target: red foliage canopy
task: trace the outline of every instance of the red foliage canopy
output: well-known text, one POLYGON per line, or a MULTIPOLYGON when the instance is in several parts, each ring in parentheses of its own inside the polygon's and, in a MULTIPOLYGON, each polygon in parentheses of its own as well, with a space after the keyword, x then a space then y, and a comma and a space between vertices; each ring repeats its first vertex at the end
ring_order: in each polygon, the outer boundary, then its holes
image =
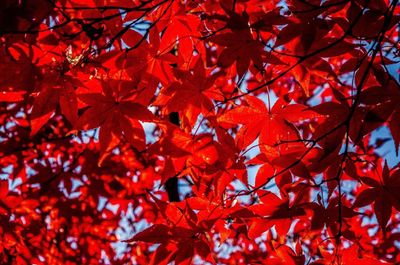
POLYGON ((400 139, 399 41, 399 9, 398 0, 134 0, 1 0, 0 10, 0 264, 255 264, 400 264, 400 167, 397 155, 400 139))

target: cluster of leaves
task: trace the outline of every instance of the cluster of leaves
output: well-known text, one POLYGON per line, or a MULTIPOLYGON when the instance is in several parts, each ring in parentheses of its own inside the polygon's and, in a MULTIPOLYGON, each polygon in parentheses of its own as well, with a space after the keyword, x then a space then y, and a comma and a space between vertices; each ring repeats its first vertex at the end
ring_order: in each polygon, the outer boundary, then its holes
POLYGON ((400 85, 396 75, 399 65, 399 0, 198 0, 186 1, 164 0, 2 0, 0 11, 0 264, 7 264, 247 264, 400 264, 400 164, 385 162, 397 155, 400 142, 400 85), (381 151, 389 146, 397 153, 387 157, 381 151), (388 132, 384 137, 378 134, 386 128, 388 132))

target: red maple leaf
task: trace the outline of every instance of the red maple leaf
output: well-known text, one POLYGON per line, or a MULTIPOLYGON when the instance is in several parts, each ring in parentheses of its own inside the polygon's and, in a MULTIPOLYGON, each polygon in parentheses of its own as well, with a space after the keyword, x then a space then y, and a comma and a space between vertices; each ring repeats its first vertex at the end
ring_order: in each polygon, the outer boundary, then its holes
POLYGON ((386 160, 383 169, 379 163, 373 176, 361 177, 362 182, 371 187, 364 190, 358 195, 354 204, 354 207, 363 207, 374 203, 374 211, 382 229, 385 230, 392 213, 392 206, 398 211, 400 211, 400 197, 397 191, 400 186, 400 170, 396 169, 391 173, 386 162, 386 160))
MULTIPOLYGON (((83 115, 78 118, 76 128, 88 130, 100 127, 99 134, 99 138, 102 155, 99 162, 100 164, 107 154, 113 150, 121 140, 122 136, 134 147, 142 151, 145 147, 145 136, 142 125, 139 121, 151 121, 154 115, 145 107, 139 103, 135 102, 135 93, 129 90, 124 90, 124 87, 114 87, 114 82, 104 83, 103 84, 103 93, 80 94, 78 98, 88 106, 83 115)), ((134 83, 129 84, 134 85, 134 83)))
POLYGON ((264 145, 273 146, 282 142, 293 141, 301 139, 298 131, 294 125, 294 123, 315 118, 317 115, 306 106, 299 104, 288 104, 282 99, 278 100, 271 109, 267 109, 263 101, 255 97, 249 96, 246 100, 247 105, 242 105, 226 112, 218 118, 219 122, 233 125, 238 123, 243 125, 237 133, 236 140, 239 141, 239 146, 243 148, 247 147, 250 144, 258 137, 260 146, 264 145))

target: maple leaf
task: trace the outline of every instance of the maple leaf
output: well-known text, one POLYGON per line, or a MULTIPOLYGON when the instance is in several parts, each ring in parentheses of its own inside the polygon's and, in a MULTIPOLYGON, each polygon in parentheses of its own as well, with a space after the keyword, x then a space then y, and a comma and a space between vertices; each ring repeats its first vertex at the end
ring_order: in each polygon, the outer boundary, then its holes
POLYGON ((176 112, 181 112, 184 118, 182 122, 187 122, 192 127, 196 123, 198 115, 201 113, 206 116, 212 114, 214 106, 212 99, 221 101, 224 99, 222 94, 214 85, 215 80, 223 74, 222 71, 211 75, 212 69, 206 69, 202 59, 198 58, 193 68, 189 71, 185 71, 177 69, 174 70, 176 76, 179 81, 173 83, 168 87, 162 90, 156 101, 152 104, 154 105, 163 107, 167 113, 176 112))
POLYGON ((358 208, 366 206, 374 203, 374 211, 382 230, 386 230, 385 229, 392 213, 392 206, 398 211, 400 211, 400 199, 399 195, 397 191, 400 185, 400 170, 396 169, 391 173, 386 162, 386 160, 383 168, 379 165, 378 165, 376 174, 372 177, 361 177, 361 180, 367 185, 371 187, 362 191, 357 197, 354 203, 354 207, 358 208))
MULTIPOLYGON (((339 217, 338 212, 339 203, 338 202, 339 198, 335 198, 325 207, 319 203, 313 203, 305 207, 311 209, 313 213, 313 217, 311 223, 311 229, 316 230, 322 230, 325 226, 329 228, 331 232, 334 236, 338 234, 338 221, 339 217)), ((345 201, 340 204, 342 214, 342 218, 352 218, 358 214, 350 208, 344 205, 345 201)))
POLYGON ((75 124, 78 118, 78 102, 74 87, 83 86, 80 82, 70 76, 64 76, 66 77, 54 78, 50 77, 45 81, 41 90, 36 97, 32 107, 31 118, 31 124, 32 128, 31 135, 35 135, 38 131, 49 119, 54 113, 57 107, 60 106, 62 113, 70 123, 75 124), (60 81, 63 85, 61 86, 57 85, 60 81))
POLYGON ((165 47, 161 45, 165 42, 161 42, 160 37, 158 31, 152 31, 149 35, 150 41, 150 45, 147 46, 146 53, 148 50, 147 63, 147 71, 152 75, 159 79, 163 85, 167 85, 173 80, 173 76, 170 64, 176 63, 176 57, 172 54, 168 52, 173 48, 173 46, 165 47))
POLYGON ((179 7, 171 20, 165 21, 168 23, 160 41, 159 51, 168 51, 177 44, 178 59, 183 62, 183 66, 191 61, 193 56, 192 52, 194 48, 200 50, 201 46, 195 41, 196 36, 192 33, 196 32, 199 26, 200 22, 199 18, 196 16, 191 14, 187 14, 182 6, 179 7))
MULTIPOLYGON (((236 162, 237 155, 231 146, 227 146, 227 144, 214 141, 211 134, 200 134, 194 137, 182 131, 176 126, 168 124, 159 124, 163 131, 163 138, 149 147, 149 152, 163 156, 165 160, 161 172, 163 183, 172 176, 182 177, 186 174, 192 177, 193 181, 197 183, 204 181, 208 181, 215 182, 216 187, 215 191, 218 195, 223 192, 225 188, 232 180, 237 178, 247 185, 247 173, 243 163, 236 162), (198 172, 203 172, 211 177, 197 178, 198 172)), ((233 143, 233 138, 232 140, 229 144, 233 143)))
MULTIPOLYGON (((215 222, 215 220, 205 221, 213 216, 211 215, 205 216, 199 219, 190 205, 197 206, 200 204, 196 199, 175 204, 166 204, 156 199, 156 203, 166 218, 172 225, 156 224, 137 234, 125 242, 131 242, 140 241, 152 243, 160 243, 160 245, 154 254, 151 264, 159 264, 163 261, 166 264, 172 260, 170 259, 175 257, 175 261, 179 264, 189 262, 193 259, 193 254, 196 253, 206 260, 211 261, 213 260, 210 255, 211 251, 206 241, 205 234, 215 222), (173 252, 173 256, 164 252, 166 248, 173 252), (172 244, 171 240, 175 241, 172 244), (175 215, 169 215, 173 213, 175 215)), ((204 206, 200 206, 200 209, 204 210, 204 206)))
POLYGON ((370 116, 379 122, 383 122, 389 120, 389 128, 393 137, 394 142, 397 155, 398 153, 400 141, 400 130, 399 123, 397 122, 400 116, 400 109, 397 103, 400 98, 400 94, 398 88, 394 82, 389 81, 387 89, 383 90, 380 86, 373 86, 365 90, 361 94, 361 101, 372 108, 370 116))
POLYGON ((250 62, 254 62, 253 63, 258 70, 263 68, 263 57, 267 54, 264 50, 264 46, 258 41, 253 39, 251 33, 247 30, 242 30, 240 31, 224 33, 208 38, 208 40, 213 43, 226 47, 221 53, 218 58, 217 65, 224 68, 231 66, 235 61, 238 75, 241 77, 247 70, 249 68, 250 62))
POLYGON ((262 203, 250 206, 249 209, 256 214, 263 217, 262 219, 255 219, 251 224, 249 230, 249 236, 253 238, 260 236, 262 232, 266 232, 270 228, 275 225, 275 228, 281 236, 287 233, 294 219, 300 218, 300 217, 305 215, 305 211, 299 207, 290 207, 289 202, 286 198, 281 199, 273 193, 266 191, 259 191, 258 194, 262 203))
POLYGON ((299 104, 288 104, 282 99, 278 100, 270 110, 268 110, 263 101, 255 97, 249 96, 245 99, 248 105, 242 105, 226 112, 218 118, 219 122, 233 125, 240 124, 244 124, 237 133, 236 140, 241 148, 244 148, 251 144, 259 136, 259 144, 261 145, 273 146, 283 141, 295 141, 301 138, 300 137, 299 133, 293 123, 311 119, 317 115, 306 106, 299 104))
POLYGON ((382 123, 382 120, 378 119, 370 118, 373 114, 369 112, 370 111, 362 106, 355 108, 354 112, 350 117, 351 107, 348 102, 348 100, 340 91, 333 91, 333 95, 338 102, 328 102, 318 105, 313 108, 316 112, 325 116, 324 120, 315 130, 314 134, 316 138, 323 138, 319 142, 324 148, 324 154, 321 159, 327 157, 331 154, 335 154, 341 148, 344 137, 347 131, 346 124, 347 122, 349 124, 348 133, 349 138, 356 144, 360 144, 363 137, 382 123), (370 121, 373 124, 369 124, 370 121))
POLYGON ((103 84, 103 90, 104 94, 96 93, 84 94, 80 94, 78 98, 88 106, 83 115, 78 118, 76 128, 88 130, 100 127, 99 138, 102 155, 98 163, 101 164, 103 160, 121 140, 122 134, 130 144, 139 150, 145 149, 145 136, 142 125, 139 121, 152 121, 153 115, 147 108, 140 104, 136 103, 130 91, 119 91, 114 87, 110 89, 106 88, 111 84, 103 84))

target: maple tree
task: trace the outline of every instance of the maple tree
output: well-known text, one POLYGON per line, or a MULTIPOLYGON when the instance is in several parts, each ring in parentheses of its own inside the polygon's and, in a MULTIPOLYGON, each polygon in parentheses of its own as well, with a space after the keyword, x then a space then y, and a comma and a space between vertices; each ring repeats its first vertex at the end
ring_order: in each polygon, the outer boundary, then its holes
POLYGON ((398 152, 400 141, 399 25, 400 17, 398 0, 197 0, 187 1, 165 0, 2 0, 0 11, 0 264, 7 264, 378 264, 400 264, 400 166, 398 152))

